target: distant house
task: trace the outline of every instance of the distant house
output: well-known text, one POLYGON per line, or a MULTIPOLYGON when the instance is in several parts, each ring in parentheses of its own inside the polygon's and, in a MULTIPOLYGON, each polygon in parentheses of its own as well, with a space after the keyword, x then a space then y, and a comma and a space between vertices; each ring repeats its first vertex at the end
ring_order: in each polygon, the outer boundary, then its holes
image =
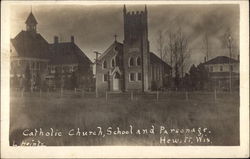
POLYGON ((204 63, 205 68, 208 70, 209 74, 209 80, 211 85, 216 88, 221 89, 228 90, 230 86, 230 80, 231 78, 232 88, 233 89, 238 89, 239 87, 239 60, 237 60, 224 56, 218 56, 204 63))
POLYGON ((37 31, 37 21, 31 11, 26 21, 26 31, 22 31, 14 38, 10 40, 11 44, 10 49, 11 71, 10 69, 11 83, 11 87, 18 87, 13 85, 14 83, 18 84, 20 79, 23 78, 30 80, 31 87, 39 87, 43 84, 51 86, 55 85, 56 82, 59 87, 64 87, 68 88, 73 87, 85 87, 91 85, 88 83, 92 80, 93 81, 92 63, 90 60, 74 42, 74 37, 72 36, 70 42, 66 42, 60 43, 56 36, 53 44, 49 44, 37 31))
POLYGON ((99 91, 128 91, 132 90, 141 91, 148 91, 161 88, 166 84, 166 78, 170 77, 171 67, 157 56, 153 53, 149 51, 148 31, 147 14, 147 9, 145 6, 145 11, 138 12, 127 12, 125 5, 123 10, 124 24, 124 39, 123 44, 115 40, 108 48, 98 59, 97 69, 96 76, 96 86, 99 91))

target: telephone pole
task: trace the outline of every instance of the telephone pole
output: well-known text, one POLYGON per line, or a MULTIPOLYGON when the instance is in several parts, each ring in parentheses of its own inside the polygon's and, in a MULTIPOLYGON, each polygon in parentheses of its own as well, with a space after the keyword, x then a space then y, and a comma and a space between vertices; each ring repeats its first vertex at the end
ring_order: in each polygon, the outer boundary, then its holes
POLYGON ((206 32, 205 36, 205 40, 206 50, 206 61, 208 61, 209 57, 209 50, 208 37, 206 32))
POLYGON ((96 54, 95 62, 94 62, 96 66, 95 67, 95 88, 96 98, 98 98, 98 94, 97 81, 97 72, 98 58, 99 53, 100 54, 102 54, 96 51, 94 51, 94 54, 96 54))

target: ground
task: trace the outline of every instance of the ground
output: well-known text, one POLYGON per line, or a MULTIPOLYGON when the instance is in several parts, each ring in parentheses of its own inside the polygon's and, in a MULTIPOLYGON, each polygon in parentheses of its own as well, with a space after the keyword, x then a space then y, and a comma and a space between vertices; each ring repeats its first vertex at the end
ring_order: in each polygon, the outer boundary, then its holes
POLYGON ((45 145, 54 146, 100 145, 146 145, 163 145, 239 145, 239 93, 231 93, 216 92, 216 100, 214 92, 174 92, 160 92, 157 99, 157 92, 142 94, 135 93, 111 94, 104 95, 99 94, 99 98, 95 98, 95 93, 85 93, 65 92, 62 96, 60 92, 46 93, 25 93, 22 98, 20 92, 12 92, 10 104, 10 144, 19 145, 32 144, 40 142, 45 145), (81 132, 88 131, 88 136, 68 136, 70 130, 75 133, 78 127, 81 132), (33 135, 34 129, 40 130, 40 127, 44 133, 53 129, 53 133, 48 136, 33 135), (129 135, 114 135, 118 128, 129 135), (50 137, 54 132, 62 132, 62 136, 50 137), (177 130, 196 130, 192 133, 182 133, 177 130), (198 142, 200 135, 199 130, 205 130, 202 134, 203 139, 202 142, 198 142), (103 134, 100 136, 92 134, 96 131, 97 135, 101 127, 103 134), (166 129, 165 134, 160 134, 160 130, 166 129), (154 134, 150 134, 151 128, 154 128, 154 134), (141 130, 141 134, 136 134, 137 130, 141 130), (142 133, 142 129, 149 132, 142 133), (107 135, 108 129, 111 135, 107 135), (192 137, 191 141, 186 137, 192 137), (131 134, 131 126, 133 130, 131 134))

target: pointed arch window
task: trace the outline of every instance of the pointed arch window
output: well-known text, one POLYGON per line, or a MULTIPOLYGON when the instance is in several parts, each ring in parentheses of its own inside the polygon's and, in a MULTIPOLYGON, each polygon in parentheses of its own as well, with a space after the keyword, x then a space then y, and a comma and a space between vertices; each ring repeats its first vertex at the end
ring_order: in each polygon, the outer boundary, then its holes
POLYGON ((115 58, 112 58, 111 63, 111 67, 114 68, 115 66, 115 58))
POLYGON ((132 56, 129 60, 129 64, 130 68, 132 66, 134 66, 134 58, 132 56))
POLYGON ((107 61, 105 60, 102 65, 103 69, 106 69, 107 67, 107 61))
POLYGON ((136 60, 137 67, 138 66, 142 65, 141 64, 141 57, 139 55, 136 60))

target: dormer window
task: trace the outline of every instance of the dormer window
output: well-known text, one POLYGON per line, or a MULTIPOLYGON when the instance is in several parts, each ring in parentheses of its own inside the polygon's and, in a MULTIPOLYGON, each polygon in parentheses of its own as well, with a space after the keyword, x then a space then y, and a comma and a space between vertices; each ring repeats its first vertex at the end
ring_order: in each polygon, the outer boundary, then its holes
POLYGON ((107 68, 107 64, 106 60, 105 60, 102 65, 102 68, 105 69, 107 68))

